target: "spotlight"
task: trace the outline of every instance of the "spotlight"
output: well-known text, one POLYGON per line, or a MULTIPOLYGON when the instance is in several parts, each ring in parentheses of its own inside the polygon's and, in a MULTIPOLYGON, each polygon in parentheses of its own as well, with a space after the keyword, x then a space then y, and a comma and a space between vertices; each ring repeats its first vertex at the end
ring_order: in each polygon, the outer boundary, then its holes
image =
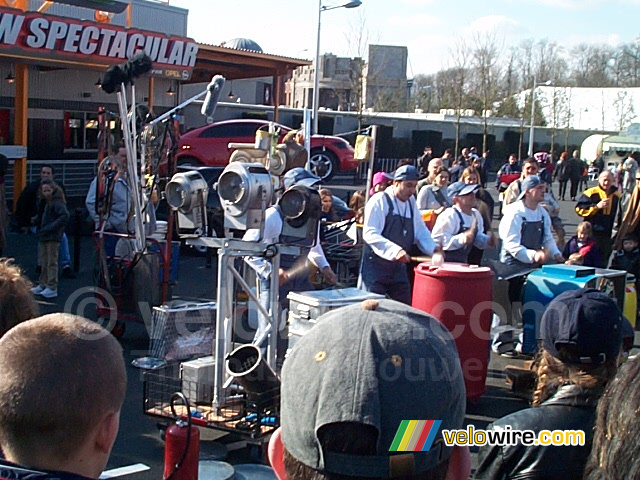
POLYGON ((309 246, 313 246, 317 238, 318 223, 321 211, 321 199, 317 190, 299 185, 295 185, 287 190, 282 196, 278 202, 280 208, 284 217, 282 236, 285 244, 291 244, 309 246))
POLYGON ((264 222, 264 213, 267 207, 271 205, 271 201, 273 194, 273 186, 269 173, 262 164, 252 163, 233 162, 228 165, 220 176, 217 184, 217 188, 225 214, 225 220, 224 227, 243 230, 254 228, 262 229, 264 222))
POLYGON ((194 171, 192 172, 183 172, 175 174, 167 185, 165 191, 167 201, 170 207, 178 212, 178 232, 180 236, 187 237, 199 236, 203 232, 207 232, 206 223, 206 209, 208 193, 208 187, 207 183, 200 173, 194 171))

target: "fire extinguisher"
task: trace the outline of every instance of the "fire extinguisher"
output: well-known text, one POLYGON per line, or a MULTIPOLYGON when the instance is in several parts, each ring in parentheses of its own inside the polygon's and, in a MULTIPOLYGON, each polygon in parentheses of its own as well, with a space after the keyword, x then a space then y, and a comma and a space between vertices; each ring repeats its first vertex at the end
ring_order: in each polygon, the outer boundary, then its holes
POLYGON ((177 418, 176 423, 168 427, 165 434, 165 444, 164 467, 163 480, 198 480, 199 450, 200 433, 198 427, 192 425, 192 420, 189 402, 182 393, 178 392, 172 396, 171 403, 171 408, 173 415, 177 418), (186 408, 187 412, 187 421, 182 420, 176 413, 174 404, 176 399, 181 399, 186 408))

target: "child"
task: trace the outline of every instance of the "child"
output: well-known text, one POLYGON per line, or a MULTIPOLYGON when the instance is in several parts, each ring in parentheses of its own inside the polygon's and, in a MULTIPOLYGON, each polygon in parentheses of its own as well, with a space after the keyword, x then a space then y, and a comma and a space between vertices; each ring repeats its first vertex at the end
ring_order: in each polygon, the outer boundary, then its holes
POLYGON ((43 179, 40 188, 41 197, 47 202, 38 223, 39 227, 38 233, 39 239, 39 262, 42 268, 39 280, 39 285, 31 289, 32 293, 40 295, 46 298, 54 298, 58 296, 57 288, 58 282, 58 251, 62 235, 69 219, 69 213, 66 207, 64 195, 60 187, 52 179, 43 179))
POLYGON ((636 290, 640 284, 640 254, 639 243, 637 235, 632 233, 624 235, 622 245, 624 247, 615 254, 611 262, 611 268, 621 270, 625 270, 629 273, 634 275, 636 280, 636 290))
POLYGON ((582 258, 583 266, 601 267, 602 257, 595 240, 592 236, 592 224, 586 220, 577 225, 577 234, 570 239, 566 244, 563 251, 563 258, 570 258, 571 254, 578 253, 582 258))

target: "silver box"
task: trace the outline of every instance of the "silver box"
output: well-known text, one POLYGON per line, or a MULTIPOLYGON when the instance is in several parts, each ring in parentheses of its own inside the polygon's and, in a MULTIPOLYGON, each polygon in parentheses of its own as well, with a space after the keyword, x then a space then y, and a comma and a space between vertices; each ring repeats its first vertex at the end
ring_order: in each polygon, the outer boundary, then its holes
POLYGON ((206 356, 186 362, 182 362, 180 372, 182 387, 182 393, 189 399, 190 403, 207 403, 212 401, 213 393, 213 387, 216 362, 214 356, 206 356))
POLYGON ((306 292, 290 292, 287 297, 290 302, 290 307, 288 316, 289 322, 289 348, 293 347, 297 339, 307 333, 313 326, 321 315, 331 310, 347 305, 360 302, 367 299, 383 299, 383 295, 367 292, 357 288, 356 287, 340 289, 312 291, 306 292))

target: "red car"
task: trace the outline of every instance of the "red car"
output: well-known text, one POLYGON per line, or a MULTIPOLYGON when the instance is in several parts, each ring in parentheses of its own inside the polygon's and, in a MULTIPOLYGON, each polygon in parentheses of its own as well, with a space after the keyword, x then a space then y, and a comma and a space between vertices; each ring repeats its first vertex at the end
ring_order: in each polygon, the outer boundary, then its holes
MULTIPOLYGON (((226 166, 233 151, 228 146, 229 142, 240 143, 254 143, 256 129, 263 127, 266 131, 269 121, 245 119, 221 121, 190 130, 181 135, 178 147, 177 160, 178 165, 211 166, 226 166)), ((326 182, 339 171, 354 170, 358 165, 358 161, 354 159, 354 148, 345 140, 336 136, 313 135, 311 139, 311 170, 326 182)), ((275 127, 280 129, 280 138, 293 129, 276 123, 275 127)))

